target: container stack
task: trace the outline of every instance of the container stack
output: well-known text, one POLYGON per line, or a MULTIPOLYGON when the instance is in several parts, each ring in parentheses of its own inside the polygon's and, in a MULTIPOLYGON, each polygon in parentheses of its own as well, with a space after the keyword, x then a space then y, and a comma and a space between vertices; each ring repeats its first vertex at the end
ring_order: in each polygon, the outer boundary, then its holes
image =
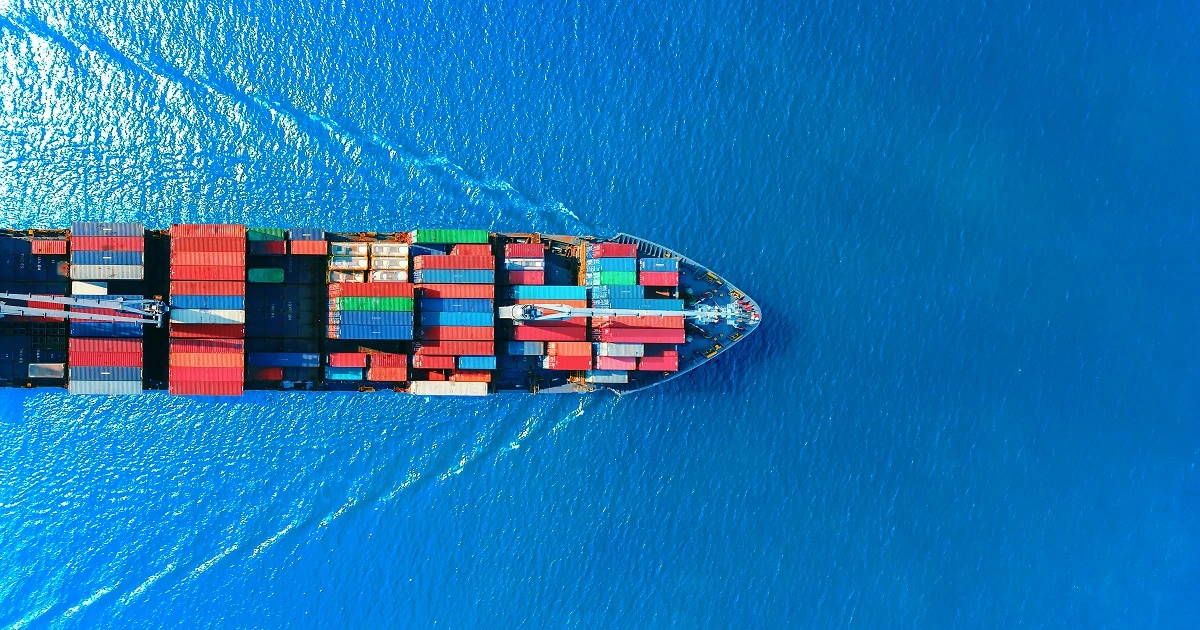
MULTIPOLYGON (((67 361, 69 378, 68 389, 71 394, 138 394, 142 393, 143 348, 141 323, 132 322, 96 322, 79 320, 71 322, 67 361)), ((97 308, 73 308, 72 311, 106 315, 119 315, 120 311, 97 308)), ((125 295, 111 298, 141 299, 141 296, 125 295)))
MULTIPOLYGON (((22 384, 56 385, 66 378, 67 343, 68 326, 64 319, 53 317, 6 316, 0 319, 0 382, 22 384)), ((67 294, 68 285, 65 279, 68 274, 67 241, 63 238, 42 238, 29 240, 0 236, 0 280, 5 292, 62 297, 67 294)), ((53 311, 65 310, 64 305, 51 302, 27 302, 26 306, 53 311)))
POLYGON ((677 258, 640 258, 639 263, 638 285, 649 287, 679 287, 679 267, 677 258))
POLYGON ((409 282, 409 244, 402 242, 371 242, 369 246, 369 270, 366 276, 366 282, 409 282))
POLYGON ((361 283, 366 282, 366 277, 370 269, 369 252, 370 244, 365 242, 330 242, 329 246, 328 277, 330 283, 361 283))
POLYGON ((144 280, 144 257, 145 231, 142 223, 121 223, 77 222, 72 224, 70 239, 70 278, 77 280, 144 280))
POLYGON ((349 282, 328 284, 328 312, 327 339, 354 340, 397 341, 413 339, 413 323, 414 293, 412 284, 399 282, 382 282, 370 283, 349 282))
POLYGON ((423 371, 425 380, 414 382, 411 390, 437 394, 473 395, 478 391, 486 392, 496 366, 495 349, 495 261, 488 232, 481 230, 416 230, 411 237, 422 253, 413 257, 413 278, 419 293, 419 343, 413 357, 412 367, 423 371), (443 381, 445 385, 429 385, 435 381, 443 381))
POLYGON ((209 224, 205 225, 173 225, 170 230, 171 254, 169 378, 169 392, 174 395, 213 395, 234 396, 243 394, 245 377, 246 291, 248 231, 243 225, 209 224))
POLYGON ((545 285, 545 247, 540 243, 507 243, 504 249, 504 263, 505 283, 512 285, 545 285))
POLYGON ((286 239, 286 232, 283 228, 263 227, 247 227, 247 254, 253 256, 282 256, 288 254, 288 243, 286 239))
POLYGON ((587 263, 585 277, 585 284, 591 286, 625 286, 637 284, 637 247, 633 244, 611 243, 599 243, 590 245, 587 252, 587 263))

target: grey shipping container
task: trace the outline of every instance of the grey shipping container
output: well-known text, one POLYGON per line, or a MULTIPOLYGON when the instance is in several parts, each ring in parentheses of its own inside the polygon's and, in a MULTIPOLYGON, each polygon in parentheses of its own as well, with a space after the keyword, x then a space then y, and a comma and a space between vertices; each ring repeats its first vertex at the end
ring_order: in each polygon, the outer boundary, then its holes
POLYGON ((142 367, 105 367, 83 366, 70 366, 69 371, 70 381, 138 381, 142 381, 142 367))
POLYGON ((37 378, 60 379, 65 378, 66 370, 64 363, 30 363, 28 366, 28 378, 37 378))
POLYGON ((81 381, 71 380, 68 384, 68 392, 72 394, 117 395, 133 395, 142 394, 142 381, 81 381))
POLYGON ((140 265, 71 265, 70 270, 70 277, 74 280, 144 280, 144 267, 140 265))

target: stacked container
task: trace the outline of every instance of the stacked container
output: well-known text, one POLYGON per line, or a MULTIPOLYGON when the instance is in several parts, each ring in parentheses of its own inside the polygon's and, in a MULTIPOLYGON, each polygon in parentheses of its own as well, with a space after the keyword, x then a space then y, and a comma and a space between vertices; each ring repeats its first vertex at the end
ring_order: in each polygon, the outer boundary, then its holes
MULTIPOLYGON (((419 230, 413 233, 414 243, 446 246, 450 248, 422 247, 423 254, 412 257, 413 277, 419 292, 419 346, 413 357, 413 368, 429 371, 425 379, 478 384, 485 387, 496 367, 494 339, 495 335, 495 307, 494 298, 495 260, 487 232, 480 230, 419 230)), ((413 384, 418 391, 425 386, 413 384)))
POLYGON ((504 262, 505 281, 509 284, 518 285, 545 285, 545 247, 540 243, 509 243, 505 245, 504 262))
POLYGON ((363 242, 330 242, 329 247, 329 258, 328 262, 329 282, 334 283, 360 283, 365 282, 370 268, 369 255, 369 243, 363 242))
POLYGON ((328 339, 373 340, 413 340, 413 285, 409 283, 391 282, 365 283, 347 283, 333 283, 328 286, 328 312, 327 335, 328 339))
POLYGON ((244 388, 245 373, 246 289, 248 232, 244 225, 175 225, 170 228, 171 248, 169 391, 175 395, 242 395, 244 388))
MULTIPOLYGON (((33 380, 41 384, 53 384, 66 378, 67 341, 67 324, 65 320, 53 317, 31 317, 6 316, 0 319, 0 380, 24 384, 33 380)), ((65 239, 38 238, 30 241, 8 237, 0 237, 0 278, 3 291, 35 295, 62 296, 67 294, 67 284, 64 280, 68 274, 67 243, 65 239)), ((64 305, 51 302, 27 302, 29 307, 55 311, 66 310, 64 305)))
MULTIPOLYGON (((96 322, 79 320, 70 322, 71 338, 68 347, 68 391, 77 394, 140 394, 142 390, 143 350, 141 323, 132 322, 96 322)), ((110 309, 72 307, 74 312, 110 315, 118 315, 122 312, 110 309)), ((141 296, 127 295, 108 298, 141 299, 141 296)))
POLYGON ((408 363, 408 355, 399 353, 370 352, 367 356, 367 370, 366 377, 368 381, 377 382, 391 382, 396 383, 408 381, 407 367, 408 363))
POLYGON ((587 254, 587 261, 585 277, 585 283, 592 286, 625 285, 637 285, 637 246, 632 244, 608 243, 590 244, 587 254))
POLYGON ((145 231, 142 223, 116 223, 78 222, 72 224, 70 240, 71 260, 71 278, 79 280, 142 280, 144 276, 144 255, 145 231))
POLYGON ((638 284, 642 286, 657 287, 677 287, 679 283, 679 260, 675 258, 643 258, 638 261, 639 265, 638 284))
MULTIPOLYGON (((587 317, 580 317, 563 320, 536 322, 518 322, 512 326, 509 336, 514 341, 584 341, 588 340, 587 317)), ((540 285, 518 285, 510 287, 506 290, 506 295, 514 304, 539 304, 558 305, 582 308, 587 308, 587 288, 579 286, 540 285)))
POLYGON ((409 276, 409 243, 397 242, 371 242, 369 246, 369 270, 366 276, 366 282, 408 282, 409 276))

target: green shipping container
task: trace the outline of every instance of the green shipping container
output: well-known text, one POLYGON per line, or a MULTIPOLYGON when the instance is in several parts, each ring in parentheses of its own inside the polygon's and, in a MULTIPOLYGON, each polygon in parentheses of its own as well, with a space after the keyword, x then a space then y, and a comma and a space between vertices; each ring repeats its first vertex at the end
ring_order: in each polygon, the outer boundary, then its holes
POLYGON ((603 271, 599 273, 600 285, 637 285, 637 272, 611 271, 603 271))
POLYGON ((339 297, 337 301, 337 309, 347 311, 413 311, 413 299, 406 297, 339 297))
POLYGON ((489 242, 489 234, 488 230, 468 229, 418 229, 413 232, 413 239, 414 243, 435 244, 485 244, 489 242))
POLYGON ((252 241, 278 241, 285 240, 286 231, 282 228, 256 227, 247 227, 247 240, 252 241))
POLYGON ((254 283, 281 283, 284 281, 285 273, 283 269, 277 268, 254 268, 248 270, 248 281, 254 283))

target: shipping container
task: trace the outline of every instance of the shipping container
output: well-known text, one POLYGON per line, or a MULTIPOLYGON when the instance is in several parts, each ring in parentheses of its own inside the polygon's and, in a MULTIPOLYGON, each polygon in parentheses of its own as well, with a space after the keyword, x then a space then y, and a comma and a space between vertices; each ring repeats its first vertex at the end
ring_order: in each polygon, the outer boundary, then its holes
POLYGON ((242 282, 216 281, 171 281, 170 286, 171 297, 186 295, 222 296, 233 296, 244 297, 246 292, 246 284, 242 282))
MULTIPOLYGON (((177 381, 182 382, 210 381, 215 382, 229 382, 240 381, 244 379, 244 366, 240 365, 225 367, 200 367, 172 365, 169 368, 169 381, 173 383, 177 381)), ((236 357, 240 355, 212 355, 216 356, 231 356, 236 357)))
POLYGON ((359 326, 400 326, 411 327, 413 323, 413 311, 381 311, 359 310, 349 310, 330 313, 328 321, 332 324, 359 326))
POLYGON ((349 271, 329 270, 327 278, 329 283, 334 283, 338 284, 345 283, 366 283, 366 273, 359 271, 349 271))
POLYGON ((547 305, 564 306, 584 308, 588 307, 587 300, 567 300, 545 299, 517 299, 514 304, 521 305, 537 305, 542 304, 547 305))
POLYGON ((414 294, 414 286, 410 283, 362 284, 336 284, 329 284, 327 293, 329 297, 403 297, 412 298, 414 294))
POLYGON ((409 276, 407 271, 372 270, 367 277, 367 282, 380 282, 403 283, 409 282, 409 276))
POLYGON ((506 258, 503 264, 504 269, 510 271, 520 271, 524 270, 535 271, 544 271, 545 267, 545 260, 541 258, 532 259, 526 258, 506 258))
POLYGON ((408 358, 406 354, 375 352, 369 353, 369 367, 387 368, 404 367, 408 366, 408 358))
POLYGON ((423 298, 418 301, 419 306, 422 311, 489 313, 494 312, 494 301, 489 299, 449 298, 423 298))
POLYGON ((595 272, 589 271, 586 275, 585 280, 588 285, 633 285, 637 284, 637 272, 611 271, 607 271, 595 272))
POLYGON ((242 354, 245 350, 245 341, 241 339, 225 339, 221 338, 203 339, 173 338, 170 342, 170 353, 205 353, 214 354, 218 353, 229 354, 242 354))
POLYGON ((536 341, 509 341, 506 345, 507 354, 514 356, 537 356, 545 354, 545 343, 536 341))
POLYGON ((416 283, 438 284, 445 283, 494 284, 494 271, 490 269, 483 270, 451 269, 428 269, 414 271, 412 275, 413 279, 416 283))
POLYGON ((493 341, 495 334, 495 328, 488 326, 427 326, 420 331, 420 339, 424 340, 445 341, 493 341))
POLYGON ((412 297, 377 297, 355 296, 343 296, 331 299, 331 310, 348 311, 352 310, 373 311, 413 311, 414 302, 412 297))
POLYGON ((585 381, 589 383, 602 384, 623 384, 628 383, 628 373, 624 371, 591 370, 585 373, 585 381))
POLYGON ((545 246, 540 243, 509 243, 505 245, 505 258, 544 258, 545 254, 545 246))
POLYGON ((191 237, 231 237, 246 238, 246 229, 244 225, 226 224, 177 224, 170 227, 169 234, 172 239, 191 237))
POLYGON ((494 323, 494 316, 492 312, 449 312, 425 311, 420 313, 420 322, 422 326, 457 326, 480 327, 491 327, 494 323))
POLYGON ((245 254, 247 250, 247 243, 246 239, 234 236, 227 236, 223 237, 187 237, 173 238, 170 243, 170 252, 173 257, 181 253, 215 253, 220 252, 245 254))
POLYGON ((366 375, 366 380, 374 382, 402 382, 407 381, 407 369, 404 367, 372 367, 367 370, 366 375))
POLYGON ((178 352, 172 351, 168 357, 168 366, 174 367, 237 368, 242 369, 245 365, 245 356, 239 353, 215 353, 193 352, 178 352))
POLYGON ((71 296, 93 296, 97 295, 102 296, 107 295, 107 282, 85 281, 72 281, 71 286, 71 296))
POLYGON ((248 253, 252 255, 260 255, 273 256, 286 255, 288 252, 287 241, 279 240, 258 240, 256 241, 250 241, 246 242, 248 253))
POLYGON ((284 270, 280 268, 255 268, 247 270, 247 280, 251 283, 274 283, 276 284, 284 282, 285 276, 284 270))
POLYGON ((137 366, 126 367, 110 366, 68 366, 69 379, 73 381, 142 381, 142 368, 137 366))
POLYGON ((588 249, 588 257, 597 259, 606 258, 637 258, 637 247, 635 244, 613 243, 598 243, 591 245, 588 249))
POLYGON ((638 371, 652 371, 675 372, 679 370, 679 360, 677 356, 666 356, 662 357, 643 357, 638 359, 638 371))
POLYGON ((367 367, 367 353, 363 352, 336 352, 328 354, 328 358, 327 365, 334 367, 354 367, 363 368, 367 367))
POLYGON ((369 243, 363 242, 330 242, 328 250, 329 254, 334 256, 355 257, 366 257, 370 251, 370 247, 369 243))
POLYGON ((557 300, 580 300, 586 303, 587 295, 587 288, 582 286, 542 285, 544 286, 516 286, 508 287, 506 291, 507 297, 519 300, 555 300, 558 304, 557 300))
POLYGON ((169 334, 172 339, 178 338, 183 339, 237 339, 245 337, 245 326, 232 324, 189 324, 171 323, 169 327, 169 334))
POLYGON ((221 309, 198 309, 172 308, 169 312, 170 321, 187 324, 245 324, 247 313, 243 310, 221 309))
POLYGON ((551 356, 590 356, 592 353, 592 343, 588 342, 569 342, 558 341, 546 343, 546 355, 551 356))
POLYGON ((71 237, 88 236, 109 236, 128 237, 133 236, 140 237, 144 236, 145 229, 143 224, 134 222, 111 223, 101 222, 76 222, 71 224, 71 237))
POLYGON ((645 286, 656 287, 675 287, 679 285, 679 272, 656 272, 644 271, 639 273, 638 278, 638 284, 645 286))
POLYGON ((89 265, 71 264, 70 269, 70 278, 77 280, 144 280, 144 268, 141 264, 131 265, 89 265))
POLYGON ((682 300, 672 299, 612 299, 607 302, 607 308, 620 309, 646 310, 667 311, 680 311, 684 310, 684 305, 682 300))
POLYGON ((409 245, 405 243, 379 242, 370 243, 370 253, 372 256, 389 257, 402 257, 407 258, 409 254, 409 245))
POLYGON ((645 355, 645 345, 639 343, 635 344, 609 343, 594 343, 594 353, 598 356, 640 357, 645 355))
POLYGON ((328 249, 328 242, 321 240, 295 240, 290 242, 289 247, 291 255, 316 256, 326 256, 328 249))
POLYGON ((228 267, 205 265, 186 266, 172 265, 170 269, 170 277, 172 281, 221 281, 246 282, 246 269, 239 267, 228 267))
POLYGON ((284 369, 280 367, 257 367, 248 369, 247 374, 247 380, 262 381, 271 381, 275 382, 284 380, 284 369))
POLYGON ((67 241, 62 239, 33 239, 31 242, 31 253, 35 255, 63 255, 67 254, 67 241))
POLYGON ((145 245, 145 240, 143 236, 80 236, 70 238, 70 248, 72 252, 98 251, 143 252, 145 245))
POLYGON ((292 228, 287 230, 287 236, 290 241, 323 241, 326 237, 324 230, 319 228, 292 228))
POLYGON ((638 358, 634 357, 606 356, 600 356, 596 358, 596 368, 602 370, 637 370, 638 358))
POLYGON ((467 382, 490 383, 492 379, 491 371, 481 370, 457 370, 450 375, 449 381, 454 382, 467 382))
POLYGON ((66 363, 29 363, 27 372, 28 378, 59 379, 64 379, 66 376, 66 363))
POLYGON ((486 230, 470 229, 417 229, 412 234, 413 243, 432 244, 484 243, 489 241, 489 234, 486 230))
POLYGON ((321 367, 321 355, 316 353, 267 352, 248 352, 246 356, 246 365, 254 367, 321 367))
POLYGON ((334 256, 329 261, 329 269, 333 270, 354 271, 368 270, 369 266, 368 258, 364 256, 360 257, 342 256, 334 256))
POLYGON ((540 270, 525 270, 523 271, 505 271, 503 276, 506 283, 512 285, 545 285, 545 272, 540 270))
POLYGON ((450 250, 450 255, 455 256, 482 256, 491 257, 493 254, 491 245, 487 244, 457 244, 450 250))
POLYGON ((209 309, 232 310, 245 310, 245 298, 240 295, 170 295, 170 304, 172 308, 187 309, 209 309))
POLYGON ((597 341, 613 343, 685 344, 685 331, 681 329, 629 328, 605 328, 592 330, 592 338, 597 341))
POLYGON ((141 323, 73 321, 70 324, 70 337, 77 337, 132 338, 142 336, 143 331, 141 323))
POLYGON ((587 262, 587 270, 589 273, 596 272, 636 272, 637 268, 637 260, 634 258, 598 258, 587 262))
POLYGON ((413 340, 413 326, 372 326, 350 325, 330 325, 327 330, 327 336, 331 339, 364 340, 413 340))
POLYGON ((95 381, 69 380, 67 387, 69 393, 75 395, 137 395, 143 392, 141 380, 127 381, 95 381))
POLYGON ((645 299, 645 290, 643 287, 634 285, 607 285, 605 286, 594 286, 588 287, 589 294, 594 298, 599 299, 645 299))
POLYGON ((547 370, 572 371, 588 370, 592 368, 592 359, 590 355, 585 356, 547 356, 542 358, 542 367, 547 370))
POLYGON ((82 251, 73 249, 70 256, 72 266, 119 266, 144 265, 144 253, 140 251, 82 251))
POLYGON ((604 317, 592 317, 592 323, 593 328, 684 328, 684 318, 680 316, 665 316, 652 315, 648 316, 626 316, 604 317))
POLYGON ((426 355, 453 355, 457 356, 470 355, 474 356, 485 355, 494 355, 494 343, 485 341, 421 341, 419 349, 419 353, 426 355))
POLYGON ((409 267, 409 262, 407 258, 397 257, 379 257, 378 256, 370 258, 370 266, 372 270, 400 270, 407 271, 409 267))
POLYGON ((86 352, 103 354, 108 353, 131 353, 141 355, 143 348, 143 343, 141 339, 116 339, 94 338, 73 338, 68 340, 68 349, 71 354, 86 352))
POLYGON ((495 268, 495 260, 493 256, 417 256, 413 258, 413 270, 492 270, 495 268))
POLYGON ((641 258, 639 261, 639 271, 664 272, 679 272, 679 258, 641 258))
POLYGON ((494 286, 489 284, 480 285, 464 284, 423 284, 417 287, 423 298, 461 298, 484 299, 494 299, 495 295, 494 286))
POLYGON ((409 393, 421 396, 487 396, 489 389, 488 383, 476 382, 432 381, 412 381, 409 386, 409 393))
POLYGON ((235 381, 186 381, 170 380, 168 392, 172 395, 197 396, 241 396, 244 392, 244 385, 241 377, 235 381))
POLYGON ((250 241, 284 241, 287 232, 282 228, 266 227, 248 227, 246 231, 246 238, 250 241))
POLYGON ((360 367, 343 367, 325 366, 325 379, 332 381, 361 381, 364 377, 364 370, 360 367))
MULTIPOLYGON (((73 367, 132 367, 139 368, 143 366, 143 355, 141 351, 133 352, 106 352, 76 351, 69 352, 68 363, 73 367)), ((96 379, 83 379, 87 381, 96 379)))
POLYGON ((537 326, 544 325, 558 326, 585 327, 588 325, 588 317, 571 317, 573 318, 539 321, 519 321, 514 324, 519 327, 533 325, 537 326))
POLYGON ((419 369, 453 369, 456 363, 454 355, 423 355, 419 354, 413 356, 412 367, 419 369))
POLYGON ((523 341, 586 341, 588 337, 588 328, 581 326, 554 326, 542 324, 532 324, 512 328, 511 334, 512 340, 523 341))

